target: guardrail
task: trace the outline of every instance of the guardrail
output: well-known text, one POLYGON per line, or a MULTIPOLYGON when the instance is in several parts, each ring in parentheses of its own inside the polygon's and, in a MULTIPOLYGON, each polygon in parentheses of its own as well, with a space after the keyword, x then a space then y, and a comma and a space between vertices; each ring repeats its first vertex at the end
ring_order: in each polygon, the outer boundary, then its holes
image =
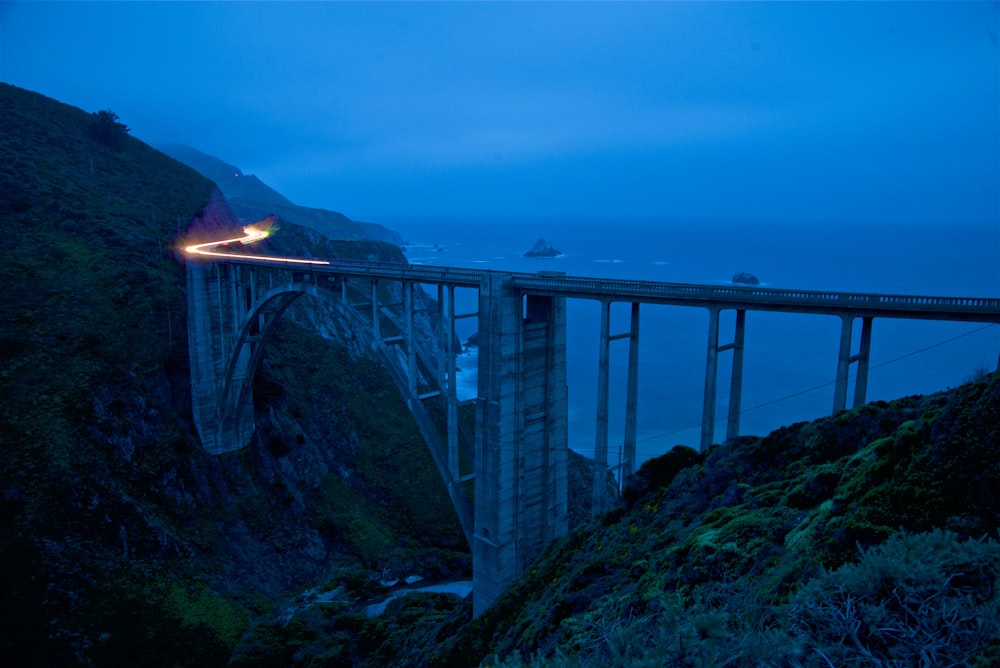
POLYGON ((767 310, 785 310, 822 313, 841 312, 860 312, 877 315, 915 317, 921 315, 931 318, 958 319, 986 322, 1000 322, 1000 298, 935 296, 795 290, 749 286, 721 286, 560 275, 555 272, 523 273, 424 265, 405 265, 334 259, 329 265, 304 266, 275 260, 260 261, 244 258, 234 258, 223 261, 260 266, 290 268, 298 272, 365 278, 378 278, 474 288, 479 286, 483 278, 492 274, 510 275, 515 288, 525 292, 536 292, 549 295, 601 300, 611 298, 616 301, 767 310))

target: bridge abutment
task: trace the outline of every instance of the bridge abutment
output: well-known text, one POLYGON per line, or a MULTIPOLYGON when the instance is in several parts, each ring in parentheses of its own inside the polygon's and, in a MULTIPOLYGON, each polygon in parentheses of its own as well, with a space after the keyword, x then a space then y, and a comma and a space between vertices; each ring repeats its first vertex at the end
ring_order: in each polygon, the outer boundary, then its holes
POLYGON ((218 454, 242 448, 249 442, 254 430, 252 401, 239 402, 241 393, 249 391, 250 350, 241 347, 234 357, 233 352, 240 335, 240 327, 247 311, 247 298, 252 296, 252 286, 242 286, 238 266, 189 262, 187 266, 187 282, 189 305, 188 332, 193 418, 204 448, 212 454, 218 454), (226 391, 227 364, 233 365, 230 383, 235 386, 226 391))
POLYGON ((480 290, 479 357, 476 450, 475 528, 473 540, 473 572, 474 614, 481 614, 544 548, 550 540, 567 532, 567 472, 568 420, 566 374, 566 314, 564 298, 535 296, 524 297, 513 289, 510 276, 491 275, 484 278, 480 290))

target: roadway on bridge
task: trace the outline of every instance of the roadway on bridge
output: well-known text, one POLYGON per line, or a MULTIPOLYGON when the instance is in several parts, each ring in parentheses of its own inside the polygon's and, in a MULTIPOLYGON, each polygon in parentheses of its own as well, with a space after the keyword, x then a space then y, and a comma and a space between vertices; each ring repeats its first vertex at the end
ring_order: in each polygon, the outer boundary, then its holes
POLYGON ((736 309, 853 316, 1000 323, 1000 298, 931 296, 833 292, 740 286, 722 286, 569 276, 551 272, 541 272, 537 274, 480 270, 441 266, 405 265, 336 259, 330 260, 270 256, 230 251, 229 246, 251 244, 270 236, 270 227, 252 225, 244 228, 244 236, 189 245, 184 250, 190 255, 265 266, 309 267, 320 273, 372 279, 386 279, 461 287, 478 288, 486 276, 499 273, 510 277, 514 288, 526 294, 596 300, 703 307, 713 309, 736 309))

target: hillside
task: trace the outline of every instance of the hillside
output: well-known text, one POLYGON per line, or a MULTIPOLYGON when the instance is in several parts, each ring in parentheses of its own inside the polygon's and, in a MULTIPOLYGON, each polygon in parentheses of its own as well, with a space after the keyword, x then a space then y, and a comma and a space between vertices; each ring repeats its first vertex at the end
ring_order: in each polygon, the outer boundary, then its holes
MULTIPOLYGON (((348 582, 369 588, 383 568, 443 577, 468 575, 467 547, 426 449, 396 389, 381 368, 337 342, 335 325, 322 325, 327 339, 287 318, 267 348, 254 387, 258 434, 246 449, 215 458, 203 453, 191 426, 183 264, 175 249, 184 236, 239 229, 240 223, 212 182, 135 138, 110 114, 91 114, 22 89, 0 83, 0 214, 3 218, 0 327, 0 490, 0 592, 0 655, 5 665, 223 665, 252 620, 275 609, 304 588, 348 582)), ((379 241, 332 241, 287 221, 270 241, 274 249, 315 255, 405 261, 398 247, 379 241)))
POLYGON ((342 607, 319 617, 302 614, 288 623, 259 626, 252 637, 270 642, 239 645, 233 665, 309 664, 286 652, 289 647, 310 647, 311 656, 326 656, 332 665, 379 666, 832 666, 997 665, 1000 660, 1000 454, 1000 374, 996 374, 948 392, 872 404, 827 418, 782 428, 765 437, 741 437, 701 454, 682 446, 644 464, 620 509, 595 519, 553 544, 533 567, 481 617, 470 622, 472 606, 438 595, 409 596, 390 605, 384 618, 367 618, 342 607))
POLYGON ((399 234, 378 224, 354 221, 339 212, 296 205, 261 181, 254 175, 245 175, 239 168, 187 146, 171 145, 160 147, 163 152, 186 164, 214 182, 221 189, 234 213, 243 221, 256 221, 272 214, 279 216, 282 220, 313 229, 331 239, 364 240, 377 240, 399 245, 403 241, 399 234))
MULTIPOLYGON (((414 594, 391 601, 381 616, 367 617, 365 605, 388 594, 380 579, 418 573, 430 580, 465 579, 470 571, 467 548, 441 483, 401 398, 381 368, 352 347, 348 336, 315 313, 291 313, 277 325, 254 382, 256 437, 246 449, 214 458, 202 452, 191 426, 183 263, 174 250, 182 236, 239 228, 238 217, 212 181, 136 139, 106 115, 91 114, 31 92, 0 83, 0 213, 3 217, 0 313, 0 593, 0 657, 5 665, 290 666, 661 666, 1000 665, 1000 373, 945 392, 878 403, 714 446, 702 455, 682 446, 644 465, 616 511, 588 520, 554 545, 489 611, 473 621, 471 601, 444 594, 414 594)), ((405 262, 402 252, 388 241, 330 239, 287 218, 267 244, 274 252, 405 262)), ((282 198, 258 181, 252 192, 280 207, 282 198)), ((574 471, 583 488, 592 476, 574 471)))

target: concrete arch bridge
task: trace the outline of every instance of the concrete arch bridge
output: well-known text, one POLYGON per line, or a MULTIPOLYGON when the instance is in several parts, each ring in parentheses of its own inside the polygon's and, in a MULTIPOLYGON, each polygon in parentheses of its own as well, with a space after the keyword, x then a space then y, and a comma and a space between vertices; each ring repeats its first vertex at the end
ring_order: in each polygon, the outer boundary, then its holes
POLYGON ((382 361, 403 396, 426 441, 472 550, 474 609, 478 615, 535 559, 552 539, 567 532, 567 472, 566 299, 596 300, 601 307, 595 450, 598 463, 592 486, 596 509, 607 507, 609 351, 612 341, 628 341, 625 424, 619 475, 626 480, 635 469, 638 395, 640 306, 647 304, 704 308, 709 312, 701 448, 713 443, 719 355, 733 352, 726 437, 738 436, 747 310, 828 315, 842 320, 832 411, 847 407, 850 367, 856 365, 853 405, 865 403, 873 321, 876 317, 1000 323, 1000 299, 841 293, 733 286, 717 286, 575 277, 554 273, 526 274, 456 268, 339 261, 323 264, 219 255, 209 260, 189 256, 187 264, 189 338, 194 420, 205 449, 215 454, 244 448, 254 431, 251 384, 269 329, 293 302, 307 295, 331 306, 371 354, 382 361), (471 435, 458 417, 455 321, 462 318, 478 318, 479 360, 475 429, 471 435), (436 290, 433 341, 421 334, 419 289, 436 290), (612 335, 610 309, 614 302, 632 305, 628 330, 612 335), (478 311, 455 313, 455 290, 476 290, 478 311), (720 311, 736 311, 732 341, 720 345, 720 311), (853 327, 861 320, 860 349, 853 351, 853 327), (443 411, 447 427, 438 431, 432 412, 443 411))

